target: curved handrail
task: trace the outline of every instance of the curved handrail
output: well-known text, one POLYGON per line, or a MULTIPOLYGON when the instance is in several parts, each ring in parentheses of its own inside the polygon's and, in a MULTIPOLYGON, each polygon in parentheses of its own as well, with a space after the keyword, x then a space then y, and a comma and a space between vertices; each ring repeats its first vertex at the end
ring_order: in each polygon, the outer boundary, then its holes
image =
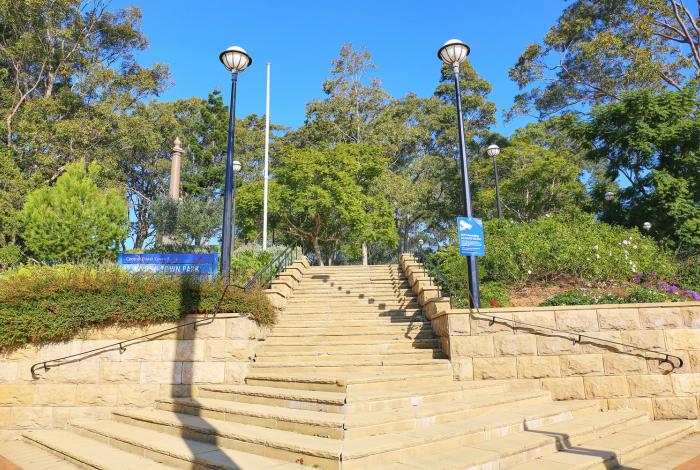
MULTIPOLYGON (((479 307, 474 307, 477 314, 490 319, 490 325, 493 325, 496 321, 503 322, 508 322, 512 324, 511 328, 517 328, 517 325, 523 325, 532 328, 573 336, 574 343, 581 343, 582 338, 628 348, 638 351, 642 351, 662 356, 664 358, 659 358, 659 362, 670 364, 672 368, 683 368, 684 362, 681 357, 662 351, 639 347, 628 343, 624 343, 588 335, 577 332, 543 326, 481 312, 479 307), (674 364, 671 359, 678 360, 678 365, 674 364)), ((454 295, 450 283, 436 265, 429 261, 422 250, 416 253, 416 257, 426 266, 430 266, 443 284, 445 289, 449 295, 451 308, 454 295)), ((471 291, 467 294, 471 299, 471 291)), ((475 315, 471 311, 469 315, 475 315)), ((439 285, 438 289, 443 289, 439 285)))
POLYGON ((279 272, 295 261, 296 247, 287 247, 286 249, 255 274, 241 289, 248 290, 254 286, 268 283, 279 274, 279 272), (267 280, 264 280, 266 275, 268 275, 267 280))

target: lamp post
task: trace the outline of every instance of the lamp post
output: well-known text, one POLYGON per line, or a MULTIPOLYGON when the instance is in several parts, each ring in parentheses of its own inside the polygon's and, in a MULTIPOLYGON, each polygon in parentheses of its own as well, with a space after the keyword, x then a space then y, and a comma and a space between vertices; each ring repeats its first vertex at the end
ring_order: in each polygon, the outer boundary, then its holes
MULTIPOLYGON (((470 47, 458 39, 453 39, 446 42, 438 51, 438 58, 442 60, 445 64, 452 66, 454 78, 456 103, 457 109, 457 121, 459 132, 459 140, 460 158, 462 182, 462 198, 463 210, 467 217, 472 217, 471 197, 466 150, 459 78, 459 66, 461 62, 465 60, 470 51, 470 47)), ((468 274, 468 283, 470 295, 470 307, 480 307, 480 298, 477 265, 475 256, 467 256, 468 274)))
POLYGON ((606 201, 609 202, 611 202, 614 198, 614 193, 610 191, 607 191, 604 196, 606 201))
POLYGON ((237 46, 232 46, 222 52, 219 57, 224 66, 231 72, 231 91, 229 121, 225 177, 223 222, 222 227, 222 250, 221 275, 228 286, 230 279, 231 250, 233 240, 232 213, 232 195, 234 179, 234 162, 233 157, 234 147, 235 113, 236 86, 238 73, 246 69, 252 62, 251 57, 241 48, 237 46))
POLYGON ((497 210, 498 218, 502 220, 502 213, 500 196, 499 191, 499 179, 497 165, 496 157, 500 154, 500 147, 495 144, 491 144, 487 149, 487 154, 493 158, 494 171, 495 177, 495 190, 496 194, 497 210))
POLYGON ((642 224, 642 228, 646 231, 648 232, 651 228, 652 226, 650 222, 645 222, 642 224))

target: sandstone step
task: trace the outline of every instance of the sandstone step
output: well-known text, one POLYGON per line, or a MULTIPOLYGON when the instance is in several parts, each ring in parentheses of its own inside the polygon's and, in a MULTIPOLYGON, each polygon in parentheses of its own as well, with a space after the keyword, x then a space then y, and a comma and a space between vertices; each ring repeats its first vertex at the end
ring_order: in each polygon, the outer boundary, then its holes
POLYGON ((418 309, 422 307, 417 301, 399 302, 380 301, 372 302, 358 302, 290 302, 284 306, 283 312, 296 312, 307 313, 311 311, 325 311, 328 313, 334 313, 347 312, 352 314, 370 312, 378 312, 390 310, 397 310, 418 309))
POLYGON ((300 302, 304 301, 315 302, 324 301, 328 302, 330 300, 340 302, 363 301, 372 299, 390 301, 404 301, 407 299, 415 299, 416 295, 410 290, 393 290, 379 291, 375 289, 368 290, 367 292, 338 291, 331 289, 324 292, 317 292, 309 293, 295 289, 289 302, 300 302))
POLYGON ((272 363, 276 364, 301 362, 308 361, 315 364, 322 363, 342 362, 351 364, 364 363, 376 365, 380 365, 386 362, 397 361, 414 361, 420 359, 445 359, 445 354, 439 351, 424 349, 422 350, 414 350, 396 351, 391 353, 377 354, 357 352, 349 353, 330 353, 326 351, 309 352, 307 351, 291 354, 287 352, 260 352, 256 354, 255 361, 256 364, 272 363))
POLYGON ((245 452, 235 449, 227 449, 211 443, 199 441, 177 435, 171 435, 149 429, 109 420, 89 421, 80 420, 71 424, 71 428, 83 436, 89 436, 133 453, 146 455, 152 458, 157 459, 177 468, 209 468, 239 470, 269 469, 280 470, 300 470, 310 468, 301 465, 270 457, 245 452))
POLYGON ((391 333, 367 333, 360 335, 352 335, 333 334, 319 335, 315 334, 288 336, 278 336, 274 333, 266 338, 266 345, 286 345, 303 344, 305 345, 358 344, 358 340, 361 344, 390 342, 394 341, 411 343, 416 340, 421 339, 433 339, 434 337, 432 330, 419 330, 419 331, 391 333))
POLYGON ((337 413, 342 413, 345 405, 346 393, 289 389, 235 384, 237 385, 200 385, 197 389, 198 397, 237 401, 247 403, 259 404, 297 409, 337 413))
POLYGON ((405 377, 409 377, 416 372, 436 372, 441 371, 452 372, 452 367, 450 361, 445 359, 439 360, 430 360, 402 361, 386 361, 380 364, 373 365, 368 363, 364 364, 358 363, 289 363, 283 364, 261 363, 253 363, 251 366, 251 372, 271 373, 306 373, 329 374, 336 374, 364 372, 377 372, 404 373, 405 377))
MULTIPOLYGON (((641 423, 649 417, 640 411, 622 410, 592 414, 570 418, 571 413, 552 414, 548 417, 544 416, 542 410, 555 404, 553 403, 527 409, 502 413, 491 413, 473 418, 436 425, 417 432, 406 432, 346 440, 343 453, 344 469, 371 468, 394 462, 410 462, 430 454, 437 462, 443 462, 443 453, 450 453, 450 457, 461 455, 461 461, 452 468, 506 468, 558 451, 558 438, 538 429, 557 425, 573 443, 589 439, 592 434, 599 437, 610 435, 625 427, 641 423), (451 452, 458 448, 462 453, 451 452)), ((557 402, 564 405, 568 402, 557 402)))
POLYGON ((320 311, 305 310, 291 311, 283 311, 279 318, 286 318, 298 320, 316 319, 317 320, 339 320, 350 319, 354 320, 392 318, 410 318, 423 314, 422 308, 409 308, 407 309, 399 309, 381 310, 377 309, 362 311, 335 312, 328 309, 324 309, 320 311))
POLYGON ((364 284, 360 284, 346 287, 340 286, 330 286, 326 285, 301 283, 293 290, 294 296, 307 296, 319 294, 328 295, 365 294, 390 294, 401 293, 408 296, 413 295, 413 293, 408 282, 398 281, 392 283, 374 283, 370 285, 364 284))
MULTIPOLYGON (((541 458, 510 467, 514 470, 530 470, 546 468, 584 469, 595 468, 616 468, 620 465, 626 465, 638 458, 648 455, 662 448, 692 432, 692 424, 684 420, 665 421, 661 420, 649 422, 628 427, 611 435, 591 440, 585 440, 575 445, 565 441, 560 443, 561 450, 541 458)), ((629 468, 642 469, 632 463, 629 468)), ((700 448, 696 448, 696 453, 700 455, 700 448)))
MULTIPOLYGON (((354 374, 338 374, 334 377, 327 374, 322 375, 316 374, 266 373, 255 371, 251 371, 246 379, 246 384, 260 386, 322 391, 341 392, 345 391, 349 392, 371 390, 387 390, 404 386, 406 382, 406 374, 376 373, 354 374)), ((449 371, 442 371, 438 372, 418 372, 411 375, 411 382, 414 386, 448 384, 453 382, 453 374, 449 371)))
POLYGON ((318 437, 292 432, 185 414, 159 410, 126 409, 114 411, 117 422, 176 436, 186 436, 191 439, 202 442, 216 443, 220 448, 235 449, 253 454, 262 455, 291 462, 303 460, 305 465, 328 469, 340 469, 340 456, 343 441, 318 437))
POLYGON ((72 463, 43 448, 38 445, 33 445, 24 441, 8 441, 6 442, 0 442, 0 469, 6 470, 21 469, 74 470, 78 470, 82 467, 72 463))
POLYGON ((156 400, 156 409, 199 416, 206 419, 210 418, 293 432, 315 436, 337 439, 343 438, 343 416, 336 413, 330 413, 300 409, 293 409, 210 398, 164 398, 156 400))
POLYGON ((432 328, 429 322, 412 323, 375 325, 351 325, 295 327, 281 326, 274 326, 272 332, 268 337, 314 336, 350 336, 384 334, 396 335, 416 333, 432 333, 432 328))
POLYGON ((496 395, 486 394, 482 392, 474 391, 467 394, 464 400, 426 404, 419 406, 411 406, 380 411, 346 414, 344 439, 397 432, 423 429, 438 424, 462 420, 487 413, 496 410, 507 410, 519 407, 528 407, 551 402, 549 393, 538 391, 520 391, 506 392, 496 395))
POLYGON ((294 317, 282 315, 275 326, 275 328, 322 328, 335 327, 339 328, 364 326, 362 327, 389 326, 393 325, 405 328, 409 326, 422 326, 426 327, 432 324, 421 315, 417 315, 414 317, 377 317, 361 319, 355 319, 351 317, 342 317, 338 319, 314 320, 299 320, 294 317))
POLYGON ((96 468, 108 470, 163 470, 171 468, 153 459, 147 458, 143 452, 139 455, 135 455, 129 452, 112 447, 106 443, 85 437, 63 430, 40 430, 24 432, 23 438, 29 442, 83 468, 96 468))
POLYGON ((688 435, 674 442, 669 443, 662 449, 658 449, 651 453, 635 459, 623 466, 623 470, 670 470, 678 468, 678 470, 690 470, 697 467, 700 460, 700 434, 696 428, 696 432, 688 435))
POLYGON ((409 341, 398 341, 394 340, 388 341, 384 341, 368 340, 364 338, 350 338, 347 342, 343 343, 329 344, 311 344, 308 342, 301 341, 273 344, 267 341, 263 345, 258 354, 286 352, 306 352, 351 353, 374 353, 379 354, 396 351, 411 351, 423 349, 439 350, 441 346, 439 340, 435 338, 420 338, 409 341))

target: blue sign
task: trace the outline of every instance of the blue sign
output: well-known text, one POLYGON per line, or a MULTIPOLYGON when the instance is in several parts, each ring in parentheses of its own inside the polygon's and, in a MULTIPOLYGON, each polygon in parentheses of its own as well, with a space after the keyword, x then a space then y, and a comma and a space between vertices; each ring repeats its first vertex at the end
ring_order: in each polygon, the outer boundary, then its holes
POLYGON ((485 252, 484 232, 482 219, 478 218, 457 217, 459 246, 460 255, 465 256, 484 256, 485 252))
POLYGON ((134 254, 118 253, 118 265, 127 271, 132 272, 147 272, 178 275, 216 276, 218 272, 218 253, 188 254, 134 254))

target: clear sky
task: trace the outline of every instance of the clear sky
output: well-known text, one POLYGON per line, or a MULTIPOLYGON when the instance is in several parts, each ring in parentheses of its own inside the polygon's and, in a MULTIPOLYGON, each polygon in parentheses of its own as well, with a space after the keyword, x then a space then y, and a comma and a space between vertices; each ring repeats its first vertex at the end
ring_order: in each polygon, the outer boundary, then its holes
POLYGON ((436 53, 438 48, 448 39, 460 38, 473 49, 470 58, 477 71, 493 85, 492 99, 498 106, 498 123, 494 129, 507 135, 528 121, 525 117, 504 124, 501 112, 510 106, 518 88, 508 79, 507 72, 527 45, 541 40, 568 2, 562 0, 445 0, 439 1, 397 0, 287 0, 202 0, 198 2, 181 0, 113 0, 112 8, 136 5, 143 10, 143 29, 151 45, 138 59, 146 65, 156 62, 169 64, 174 85, 159 98, 165 100, 194 96, 206 97, 213 88, 223 89, 226 101, 229 95, 229 75, 218 60, 218 53, 230 45, 240 45, 253 57, 254 64, 239 76, 237 112, 239 116, 265 112, 265 63, 272 63, 272 94, 271 115, 273 122, 296 128, 303 123, 306 102, 322 95, 321 83, 329 74, 331 60, 337 56, 341 45, 348 42, 367 47, 378 66, 376 73, 387 91, 397 97, 412 91, 421 96, 430 96, 438 82, 440 66, 436 53))

